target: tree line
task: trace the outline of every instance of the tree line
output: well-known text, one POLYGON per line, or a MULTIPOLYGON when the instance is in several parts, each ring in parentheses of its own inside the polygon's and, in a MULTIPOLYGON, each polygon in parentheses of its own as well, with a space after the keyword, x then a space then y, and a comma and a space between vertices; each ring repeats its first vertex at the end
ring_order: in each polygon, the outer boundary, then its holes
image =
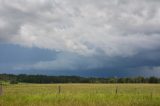
POLYGON ((0 74, 0 82, 10 82, 11 84, 22 83, 160 83, 160 78, 154 77, 141 77, 143 76, 135 77, 128 77, 122 78, 116 77, 104 78, 88 77, 72 76, 55 76, 39 75, 30 75, 22 74, 18 75, 8 74, 0 74))

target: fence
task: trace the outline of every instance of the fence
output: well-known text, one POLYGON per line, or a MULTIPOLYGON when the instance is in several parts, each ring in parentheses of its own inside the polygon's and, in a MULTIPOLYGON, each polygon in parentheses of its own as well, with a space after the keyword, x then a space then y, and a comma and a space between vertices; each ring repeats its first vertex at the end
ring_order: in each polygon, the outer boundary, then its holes
MULTIPOLYGON (((77 87, 74 85, 76 93, 80 91, 80 92, 84 93, 82 91, 88 92, 88 91, 92 93, 98 93, 98 92, 103 93, 107 93, 113 95, 111 94, 115 94, 115 96, 116 96, 120 95, 124 93, 128 93, 135 92, 133 93, 140 95, 144 93, 142 92, 135 87, 135 88, 125 88, 123 87, 122 89, 122 85, 120 86, 117 84, 114 85, 116 86, 110 87, 113 89, 108 89, 104 90, 106 91, 98 89, 98 85, 97 84, 97 88, 96 90, 93 85, 93 88, 91 85, 90 89, 88 88, 87 87, 84 91, 85 86, 90 87, 88 86, 84 84, 84 85, 82 83, 82 86, 76 85, 80 87, 77 87), (128 89, 127 91, 122 93, 123 90, 127 89, 128 89), (81 91, 81 89, 82 89, 84 90, 81 91), (131 90, 130 92, 129 89, 131 90), (110 91, 112 90, 112 92, 110 91), (95 90, 96 92, 94 92, 95 90)), ((49 93, 64 94, 62 93, 66 94, 64 93, 69 92, 73 94, 75 92, 72 90, 75 90, 71 87, 73 87, 71 83, 71 85, 69 84, 65 84, 67 85, 60 85, 52 86, 48 85, 46 88, 49 90, 52 90, 48 92, 51 92, 49 93), (68 86, 72 88, 73 89, 67 88, 65 87, 68 86)), ((7 96, 6 92, 4 91, 11 90, 19 90, 18 92, 20 91, 21 93, 21 89, 24 89, 24 87, 26 91, 28 88, 31 89, 32 87, 31 85, 28 86, 26 83, 25 87, 18 84, 19 85, 15 84, 17 85, 2 85, 1 83, 0 88, 0 96, 4 95, 6 94, 7 96), (11 87, 15 87, 14 89, 11 87)), ((148 90, 148 92, 146 92, 149 98, 152 99, 155 94, 153 88, 152 91, 149 87, 148 90)), ((37 88, 34 88, 33 86, 33 90, 37 89, 39 86, 39 90, 40 89, 42 88, 40 87, 45 88, 45 84, 43 85, 41 85, 37 86, 37 88)), ((105 88, 105 86, 103 87, 102 85, 103 90, 105 88)), ((37 92, 38 94, 38 91, 34 91, 37 92)), ((140 89, 143 90, 143 88, 140 89)), ((45 89, 44 92, 46 91, 45 89)), ((126 86, 125 84, 124 86, 126 86)))
POLYGON ((0 86, 0 95, 4 94, 3 93, 3 89, 1 84, 0 86))

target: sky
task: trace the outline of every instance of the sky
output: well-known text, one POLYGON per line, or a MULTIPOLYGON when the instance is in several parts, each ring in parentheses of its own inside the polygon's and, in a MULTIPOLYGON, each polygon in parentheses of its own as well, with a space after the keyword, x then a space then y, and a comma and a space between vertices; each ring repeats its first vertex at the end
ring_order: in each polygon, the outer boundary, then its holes
POLYGON ((138 76, 153 76, 160 77, 160 0, 11 0, 0 0, 0 73, 25 74, 34 74, 57 75, 75 75, 80 76, 111 77, 115 76, 119 77, 138 76))

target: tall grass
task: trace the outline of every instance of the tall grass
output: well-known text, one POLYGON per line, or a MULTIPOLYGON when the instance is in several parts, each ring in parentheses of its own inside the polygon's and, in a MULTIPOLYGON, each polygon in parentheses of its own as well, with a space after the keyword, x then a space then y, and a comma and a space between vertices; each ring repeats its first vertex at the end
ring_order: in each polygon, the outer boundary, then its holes
POLYGON ((160 85, 152 84, 99 84, 60 84, 60 86, 56 84, 18 84, 16 85, 9 85, 3 86, 3 94, 0 98, 0 106, 160 106, 160 85))

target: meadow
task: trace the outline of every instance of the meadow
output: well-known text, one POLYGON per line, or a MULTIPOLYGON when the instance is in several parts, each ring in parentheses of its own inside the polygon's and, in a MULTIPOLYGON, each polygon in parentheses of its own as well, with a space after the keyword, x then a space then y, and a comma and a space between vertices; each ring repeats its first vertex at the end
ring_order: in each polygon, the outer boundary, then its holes
POLYGON ((160 106, 160 84, 9 84, 7 85, 3 85, 3 93, 0 97, 0 106, 160 106))

